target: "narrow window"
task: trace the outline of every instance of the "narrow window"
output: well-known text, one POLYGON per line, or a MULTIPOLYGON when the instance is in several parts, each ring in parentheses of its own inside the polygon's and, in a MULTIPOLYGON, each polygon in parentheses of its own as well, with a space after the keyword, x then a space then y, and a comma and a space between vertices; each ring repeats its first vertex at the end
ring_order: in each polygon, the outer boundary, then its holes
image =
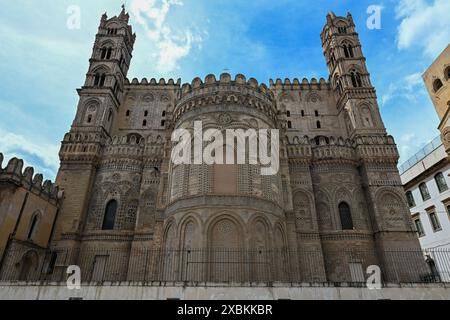
POLYGON ((350 208, 348 204, 344 202, 343 202, 339 204, 339 213, 341 222, 342 230, 353 230, 354 228, 350 208))
POLYGON ((434 232, 440 231, 441 230, 441 226, 438 218, 435 212, 430 212, 428 213, 431 224, 434 232))
POLYGON ((92 121, 92 115, 89 115, 87 121, 87 123, 91 123, 92 121))
POLYGON ((301 110, 301 116, 304 117, 305 115, 305 114, 304 110, 301 110))
POLYGON ((414 197, 411 191, 408 191, 406 194, 407 201, 410 208, 412 208, 416 206, 415 199, 414 201, 414 197))
POLYGON ((416 218, 414 221, 414 225, 415 224, 418 236, 421 237, 425 236, 425 234, 422 223, 421 222, 420 218, 416 218))
POLYGON ((162 113, 162 117, 165 117, 166 115, 166 111, 163 111, 162 113))
POLYGON ((130 115, 130 110, 127 110, 126 113, 126 117, 129 117, 130 115))
POLYGON ((165 125, 165 120, 162 120, 161 123, 161 127, 164 127, 165 125))
POLYGON ((144 117, 147 117, 148 116, 148 112, 149 111, 145 110, 144 115, 144 117))
POLYGON ((291 129, 292 129, 292 122, 290 121, 288 121, 288 128, 291 129))
POLYGON ((314 116, 319 117, 319 113, 316 109, 315 114, 316 115, 314 116))
POLYGON ((436 174, 434 178, 436 182, 439 192, 441 193, 448 190, 448 186, 445 180, 445 179, 444 175, 440 172, 441 173, 436 174))
POLYGON ((290 117, 291 115, 290 111, 287 111, 287 117, 290 117))
POLYGON ((52 252, 51 257, 47 270, 47 274, 53 274, 55 267, 57 259, 57 254, 56 252, 52 252))
POLYGON ((115 200, 111 200, 107 205, 105 211, 103 223, 102 228, 102 230, 113 230, 114 228, 115 221, 117 208, 117 201, 115 200))
POLYGON ((110 122, 112 120, 113 114, 112 110, 109 111, 108 120, 110 122))
POLYGON ((143 127, 146 127, 147 125, 147 120, 143 120, 143 127))
POLYGON ((351 79, 353 87, 358 88, 358 87, 362 87, 362 82, 361 75, 357 72, 355 71, 351 71, 351 79))
POLYGON ((419 186, 419 188, 423 201, 426 201, 430 199, 431 197, 428 190, 427 185, 425 183, 421 183, 419 186))
POLYGON ((34 235, 38 221, 39 217, 38 218, 38 214, 34 214, 32 218, 30 224, 29 230, 27 238, 28 240, 32 240, 32 238, 34 235))
POLYGON ((446 71, 444 72, 447 82, 450 78, 450 67, 447 67, 446 71))
POLYGON ((316 124, 317 129, 321 129, 321 122, 319 121, 317 121, 316 124))
POLYGON ((436 79, 433 83, 433 86, 434 92, 437 92, 443 85, 442 81, 440 79, 436 79))
POLYGON ((105 76, 104 74, 100 76, 100 80, 98 85, 99 87, 103 87, 105 83, 106 78, 106 74, 105 76))

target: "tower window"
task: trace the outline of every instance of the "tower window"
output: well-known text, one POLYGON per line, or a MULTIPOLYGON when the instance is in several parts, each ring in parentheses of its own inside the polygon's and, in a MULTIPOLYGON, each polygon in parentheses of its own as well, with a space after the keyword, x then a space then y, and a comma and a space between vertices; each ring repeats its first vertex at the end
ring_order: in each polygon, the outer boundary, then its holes
POLYGON ((291 115, 290 111, 287 111, 286 115, 288 116, 286 117, 290 117, 291 115))
POLYGON ((352 219, 350 207, 347 203, 343 202, 341 203, 340 203, 338 208, 339 210, 339 215, 340 217, 342 230, 353 230, 354 228, 353 222, 352 219))
POLYGON ((31 220, 29 230, 27 237, 28 240, 32 240, 32 236, 33 237, 36 230, 36 229, 38 222, 39 216, 38 214, 34 214, 31 220))
POLYGON ((436 182, 439 192, 441 193, 448 190, 448 186, 445 180, 445 179, 444 175, 440 172, 441 173, 436 174, 434 178, 436 182))
POLYGON ((126 113, 126 117, 129 117, 131 112, 129 111, 131 110, 127 110, 126 113))
POLYGON ((116 200, 112 200, 108 202, 108 203, 105 210, 104 218, 102 226, 102 230, 113 230, 114 228, 115 221, 117 209, 117 202, 116 200))
POLYGON ((144 117, 147 117, 148 116, 148 112, 149 111, 145 110, 144 115, 144 117))
POLYGON ((352 46, 348 44, 349 45, 344 45, 344 54, 346 58, 353 58, 354 56, 353 48, 352 46))
POLYGON ((426 184, 425 183, 421 183, 419 186, 419 188, 423 201, 426 201, 430 199, 431 197, 426 184))
POLYGON ((105 83, 106 77, 106 75, 104 74, 97 73, 94 77, 94 86, 99 87, 103 87, 105 83))
POLYGON ((319 113, 316 109, 315 111, 315 116, 318 117, 319 117, 319 113))
POLYGON ((292 129, 292 122, 290 121, 288 121, 288 128, 291 129, 292 129))
POLYGON ((321 129, 321 122, 319 121, 317 121, 316 124, 317 129, 321 129))
POLYGON ((162 117, 165 117, 166 115, 166 111, 162 111, 162 117))
POLYGON ((305 115, 305 114, 304 110, 301 110, 301 116, 304 117, 305 115))
POLYGON ((109 112, 108 119, 108 121, 112 121, 111 120, 113 116, 113 113, 111 109, 109 112))
POLYGON ((350 74, 351 75, 351 79, 353 87, 358 88, 358 87, 362 87, 362 81, 360 73, 354 70, 352 70, 350 74))
POLYGON ((347 28, 344 26, 340 27, 338 27, 338 32, 342 34, 348 33, 347 32, 347 28))
POLYGON ((161 127, 164 127, 165 125, 165 120, 162 120, 161 123, 161 127))
POLYGON ((436 79, 433 83, 433 86, 434 92, 437 92, 443 85, 442 81, 440 79, 436 79))
POLYGON ((450 79, 450 67, 447 67, 447 68, 444 73, 447 81, 450 79))
POLYGON ((147 125, 147 120, 143 120, 143 127, 146 127, 147 125))
POLYGON ((102 60, 106 59, 107 60, 111 58, 112 54, 112 48, 103 48, 101 51, 101 58, 102 60))
POLYGON ((87 123, 91 123, 92 121, 92 115, 88 115, 87 122, 87 123))

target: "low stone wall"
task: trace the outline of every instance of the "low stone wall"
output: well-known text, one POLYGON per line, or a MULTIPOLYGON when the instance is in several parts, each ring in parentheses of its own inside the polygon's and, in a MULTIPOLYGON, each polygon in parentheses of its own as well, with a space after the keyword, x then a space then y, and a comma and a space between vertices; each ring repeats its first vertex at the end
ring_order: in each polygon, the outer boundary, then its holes
POLYGON ((186 286, 182 283, 123 283, 83 284, 80 290, 69 290, 64 283, 40 283, 0 282, 0 300, 66 300, 73 299, 96 300, 163 300, 170 299, 193 300, 276 300, 280 299, 303 300, 378 300, 382 299, 399 300, 450 300, 450 284, 416 285, 389 285, 379 290, 371 290, 363 288, 317 284, 303 284, 296 286, 288 284, 275 284, 271 286, 241 286, 210 284, 204 284, 200 286, 186 286))

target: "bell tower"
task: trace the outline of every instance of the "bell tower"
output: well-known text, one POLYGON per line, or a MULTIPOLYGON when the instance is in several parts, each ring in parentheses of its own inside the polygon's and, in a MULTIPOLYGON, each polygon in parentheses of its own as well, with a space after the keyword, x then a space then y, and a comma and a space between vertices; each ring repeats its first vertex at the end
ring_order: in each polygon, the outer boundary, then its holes
MULTIPOLYGON (((112 135, 120 106, 123 101, 125 81, 132 57, 135 36, 129 23, 129 16, 123 5, 120 15, 108 19, 106 13, 102 15, 89 63, 89 67, 84 84, 78 91, 79 101, 76 115, 70 130, 65 136, 60 149, 60 167, 57 177, 57 183, 65 192, 65 196, 56 225, 54 240, 69 239, 76 239, 83 228, 86 217, 88 204, 93 182, 105 143, 112 135)), ((70 247, 77 243, 66 243, 70 247)))
POLYGON ((321 34, 322 44, 330 77, 330 81, 335 92, 338 110, 346 125, 348 135, 352 138, 359 135, 376 134, 383 135, 387 134, 380 114, 375 90, 371 83, 370 76, 366 64, 366 60, 363 54, 358 34, 356 31, 352 16, 349 12, 346 17, 338 17, 332 12, 327 15, 327 22, 321 34))

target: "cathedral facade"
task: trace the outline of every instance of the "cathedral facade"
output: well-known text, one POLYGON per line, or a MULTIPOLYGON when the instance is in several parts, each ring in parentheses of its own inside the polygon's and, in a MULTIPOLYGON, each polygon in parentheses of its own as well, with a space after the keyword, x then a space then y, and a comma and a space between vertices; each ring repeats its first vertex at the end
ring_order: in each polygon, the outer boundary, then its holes
POLYGON ((423 264, 423 256, 414 254, 398 255, 393 252, 417 252, 421 249, 410 216, 397 168, 398 152, 393 138, 386 133, 355 25, 349 13, 345 18, 329 13, 320 37, 329 74, 328 80, 271 80, 268 86, 243 75, 210 75, 182 85, 180 80, 127 80, 135 40, 128 14, 123 10, 120 15, 110 18, 102 16, 84 85, 78 90, 79 98, 76 115, 69 132, 64 136, 59 154, 61 163, 56 182, 61 194, 48 248, 37 249, 35 258, 22 261, 24 243, 13 245, 20 254, 5 253, 3 264, 18 269, 8 277, 33 277, 46 271, 46 279, 55 279, 56 270, 79 264, 84 281, 160 280, 189 281, 266 281, 333 282, 362 280, 360 273, 371 265, 381 266, 385 280, 394 275, 408 281, 414 280, 423 264), (224 165, 190 164, 174 164, 171 160, 173 130, 182 128, 192 132, 195 121, 201 121, 205 130, 250 129, 279 129, 279 170, 275 175, 261 176, 259 165, 247 164, 224 165), (28 276, 21 269, 25 263, 35 263, 28 276))

